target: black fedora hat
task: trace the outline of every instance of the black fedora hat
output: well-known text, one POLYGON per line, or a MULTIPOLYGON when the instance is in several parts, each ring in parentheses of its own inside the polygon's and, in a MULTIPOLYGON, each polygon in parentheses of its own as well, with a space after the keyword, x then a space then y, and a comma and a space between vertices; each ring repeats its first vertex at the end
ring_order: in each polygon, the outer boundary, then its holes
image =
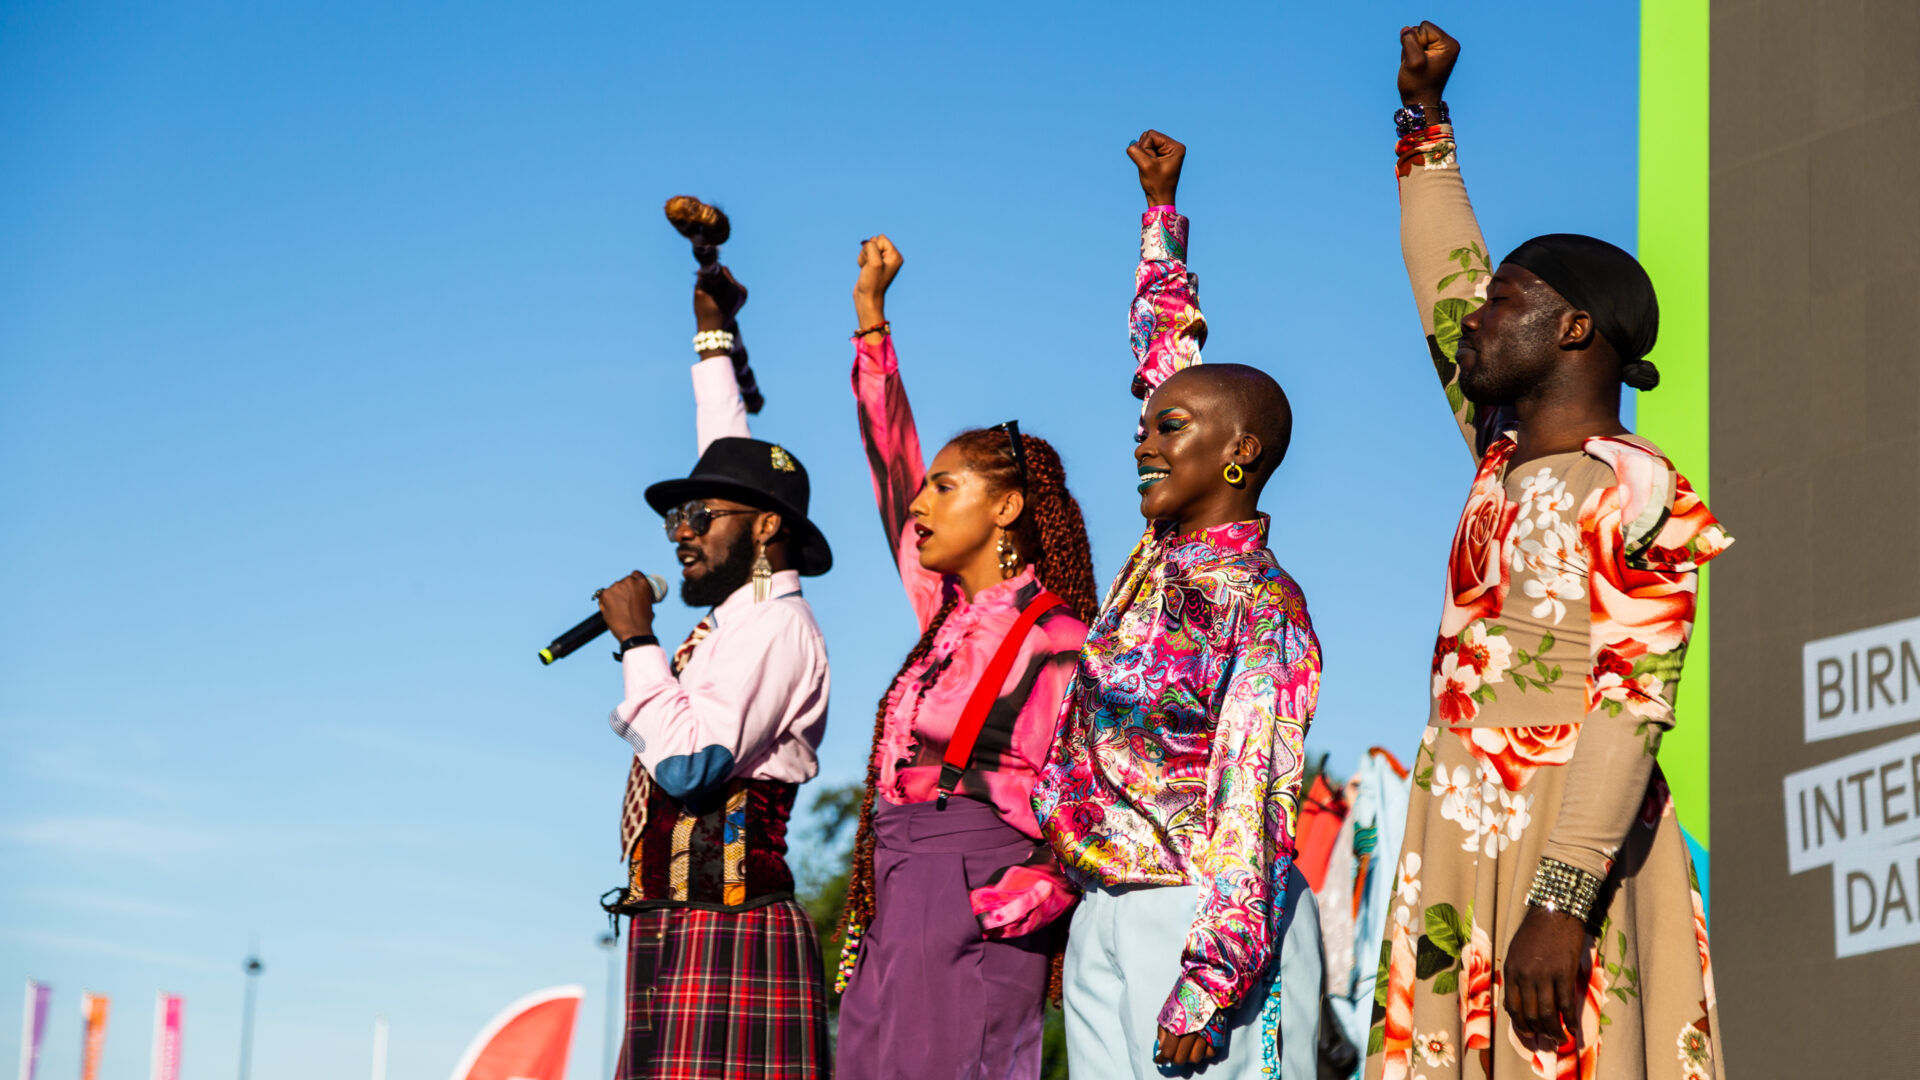
POLYGON ((718 496, 780 514, 792 537, 790 549, 797 571, 804 576, 824 575, 832 566, 832 554, 826 538, 807 516, 811 486, 803 464, 782 446, 751 438, 725 437, 713 440, 686 478, 663 481, 646 488, 645 499, 659 514, 692 500, 718 496))

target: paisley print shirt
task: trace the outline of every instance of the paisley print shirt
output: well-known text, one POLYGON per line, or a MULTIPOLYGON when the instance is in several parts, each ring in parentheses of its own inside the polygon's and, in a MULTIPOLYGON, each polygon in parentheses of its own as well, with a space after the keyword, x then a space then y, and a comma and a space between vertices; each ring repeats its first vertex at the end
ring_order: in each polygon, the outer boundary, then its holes
MULTIPOLYGON (((1305 735, 1319 691, 1320 651, 1300 591, 1266 547, 1266 517, 1175 536, 1169 523, 1151 523, 1115 580, 1081 654, 1033 801, 1043 829, 1070 875, 1081 885, 1197 884, 1201 898, 1182 955, 1182 972, 1159 1013, 1159 1023, 1177 1034, 1204 1031, 1219 1046, 1227 1012, 1251 992, 1275 953, 1293 854, 1305 735)), ((1198 363, 1207 328, 1185 260, 1189 223, 1170 205, 1143 214, 1139 265, 1129 321, 1135 364, 1132 392, 1143 399, 1174 372, 1198 363)))
POLYGON ((1090 634, 1066 698, 1053 748, 1035 795, 1035 811, 1069 873, 1081 885, 1198 884, 1202 896, 1182 957, 1183 972, 1160 1013, 1160 1023, 1178 1034, 1201 1029, 1247 994, 1272 957, 1292 858, 1305 733, 1318 695, 1320 654, 1301 592, 1265 547, 1265 518, 1178 536, 1165 523, 1149 529, 1129 559, 1090 634))

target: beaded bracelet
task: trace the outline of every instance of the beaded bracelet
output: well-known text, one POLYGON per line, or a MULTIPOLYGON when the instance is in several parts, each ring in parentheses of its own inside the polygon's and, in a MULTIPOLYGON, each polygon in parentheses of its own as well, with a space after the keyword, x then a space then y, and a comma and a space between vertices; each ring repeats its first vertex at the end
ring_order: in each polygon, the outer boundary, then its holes
POLYGON ((835 992, 844 993, 858 962, 858 958, 864 935, 864 927, 858 923, 849 923, 836 968, 835 979, 835 992))
POLYGON ((1527 904, 1574 916, 1584 923, 1589 921, 1603 880, 1583 870, 1551 858, 1542 857, 1527 896, 1527 904))
POLYGON ((873 333, 890 334, 890 321, 882 321, 882 322, 855 332, 854 337, 858 338, 873 333))
POLYGON ((1444 101, 1434 105, 1412 104, 1397 110, 1394 115, 1396 130, 1403 137, 1412 135, 1427 128, 1450 122, 1450 109, 1444 101))
POLYGON ((692 342, 696 352, 716 351, 732 352, 736 337, 730 332, 723 330, 708 330, 698 332, 693 337, 692 342))

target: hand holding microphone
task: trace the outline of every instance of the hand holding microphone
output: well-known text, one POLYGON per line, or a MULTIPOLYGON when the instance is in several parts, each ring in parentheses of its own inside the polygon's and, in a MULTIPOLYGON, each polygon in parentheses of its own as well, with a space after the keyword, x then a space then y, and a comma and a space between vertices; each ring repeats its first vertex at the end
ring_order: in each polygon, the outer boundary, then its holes
POLYGON ((569 654, 611 629, 617 640, 623 642, 635 637, 652 635, 653 604, 666 599, 670 586, 662 576, 635 571, 612 585, 593 594, 601 609, 552 641, 539 655, 543 664, 549 664, 569 654))

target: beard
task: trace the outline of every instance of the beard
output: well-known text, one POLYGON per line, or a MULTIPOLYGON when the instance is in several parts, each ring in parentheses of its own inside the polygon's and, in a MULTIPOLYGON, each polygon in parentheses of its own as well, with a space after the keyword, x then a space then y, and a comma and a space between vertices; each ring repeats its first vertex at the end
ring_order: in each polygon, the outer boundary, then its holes
POLYGON ((1459 384, 1462 394, 1477 406, 1511 406, 1521 398, 1542 388, 1554 377, 1561 352, 1557 343, 1559 319, 1565 305, 1535 304, 1517 317, 1509 315, 1497 331, 1485 330, 1462 342, 1475 354, 1471 369, 1461 366, 1459 384))
POLYGON ((719 555, 708 562, 706 573, 697 578, 684 577, 680 587, 680 598, 690 607, 710 607, 718 605, 751 580, 755 552, 751 531, 743 529, 736 534, 735 538, 719 555))

